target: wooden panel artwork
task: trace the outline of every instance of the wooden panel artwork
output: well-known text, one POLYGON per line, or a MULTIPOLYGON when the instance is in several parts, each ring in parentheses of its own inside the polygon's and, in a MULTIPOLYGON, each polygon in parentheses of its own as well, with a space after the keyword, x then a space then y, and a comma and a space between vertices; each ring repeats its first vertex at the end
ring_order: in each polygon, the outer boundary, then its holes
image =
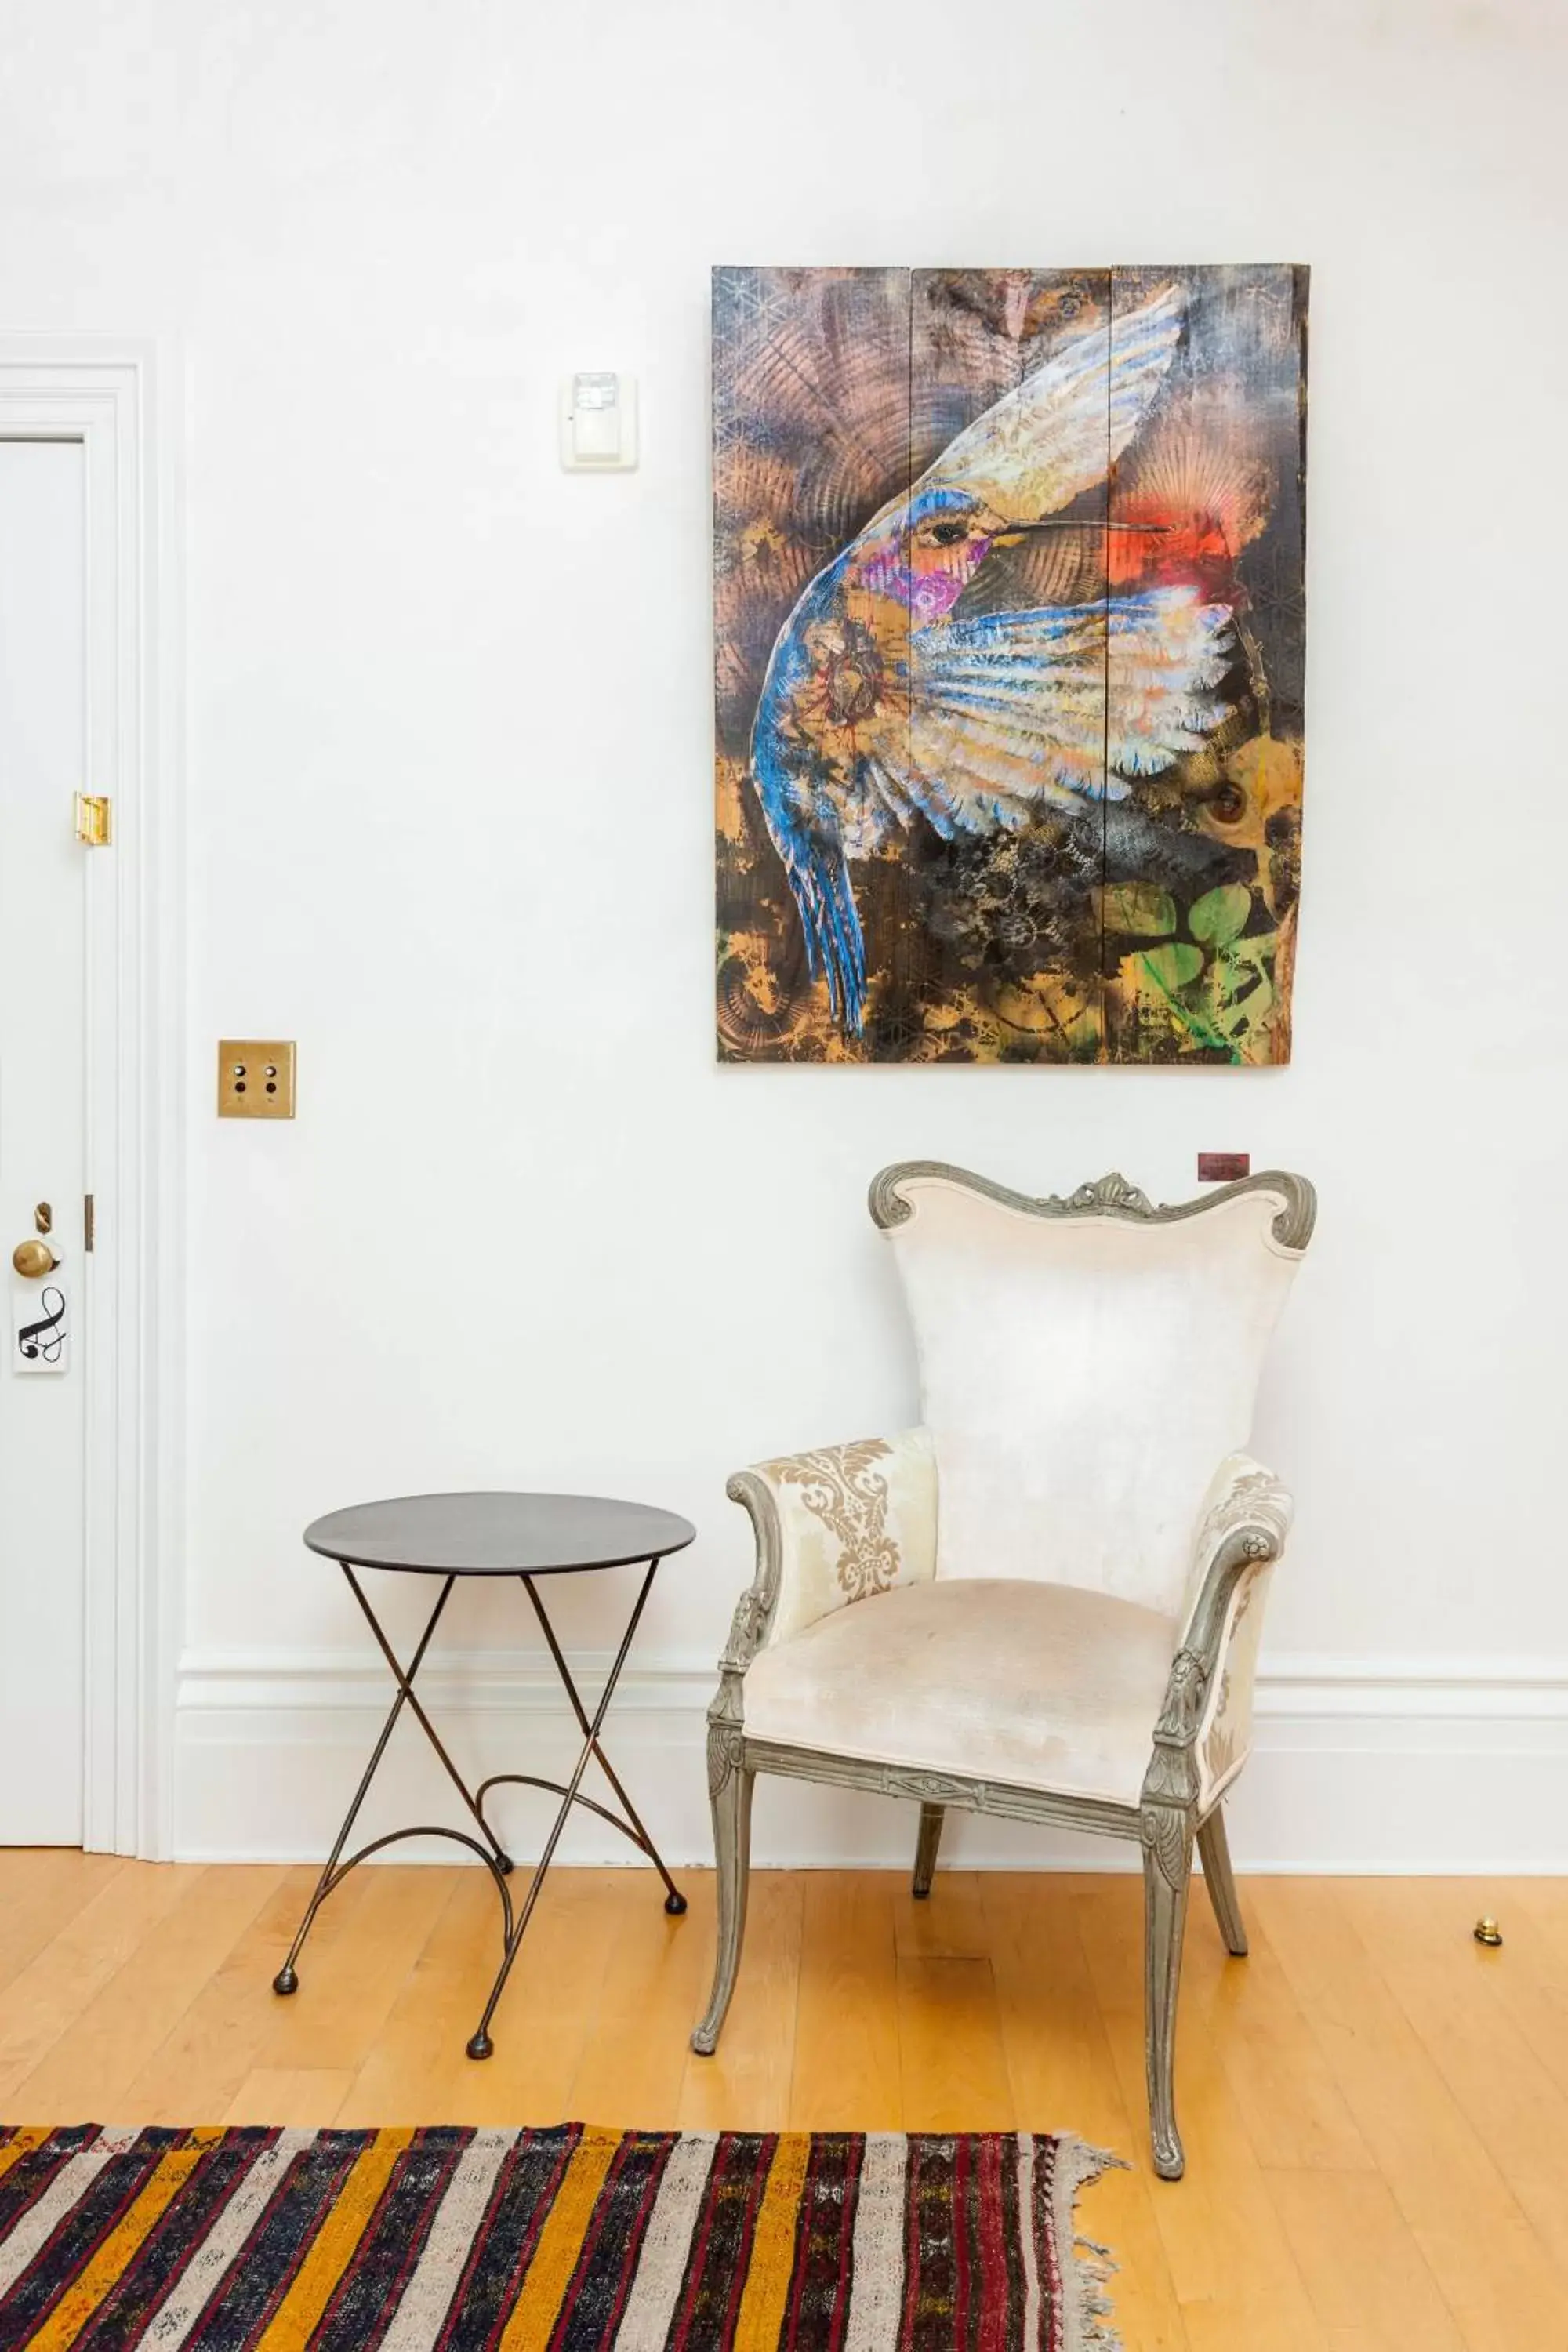
POLYGON ((1303 735, 1306 270, 1269 265, 1070 271, 720 268, 712 287, 720 1056, 726 1060, 868 1062, 1194 1062, 1256 1066, 1286 1062, 1299 891, 1303 735))

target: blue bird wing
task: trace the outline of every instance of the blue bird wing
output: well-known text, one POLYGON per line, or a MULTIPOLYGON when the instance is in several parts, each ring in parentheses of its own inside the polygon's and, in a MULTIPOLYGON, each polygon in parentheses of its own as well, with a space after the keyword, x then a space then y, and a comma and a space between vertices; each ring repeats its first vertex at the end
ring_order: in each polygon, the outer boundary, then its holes
POLYGON ((831 569, 812 584, 776 643, 759 702, 752 742, 752 777, 799 915, 810 971, 827 982, 833 1015, 857 1034, 864 1023, 866 983, 865 944, 847 865, 848 852, 861 856, 879 839, 895 814, 896 780, 888 777, 885 797, 872 775, 873 761, 859 757, 848 766, 824 754, 801 721, 796 701, 813 674, 806 629, 825 610, 834 574, 831 569))
POLYGON ((803 629, 780 638, 761 701, 752 742, 752 777, 801 920, 810 971, 826 982, 835 1018, 858 1034, 865 1016, 866 955, 847 861, 871 855, 894 830, 905 831, 921 815, 942 837, 1022 825, 1037 808, 1124 797, 1131 779, 1159 773, 1202 742, 1229 708, 1215 693, 1232 661, 1231 609, 1202 601, 1194 588, 1174 586, 1085 605, 990 614, 912 633, 895 682, 903 691, 859 731, 860 751, 849 761, 825 758, 794 716, 794 698, 811 670, 803 629))
MULTIPOLYGON (((833 1016, 854 1033, 861 1029, 865 1012, 866 961, 863 935, 850 882, 838 795, 829 789, 834 780, 825 768, 814 778, 807 769, 781 758, 776 742, 760 739, 753 745, 752 772, 770 833, 781 858, 801 925, 812 977, 826 980, 833 1016)), ((857 787, 858 797, 871 804, 875 790, 868 777, 857 787)))
POLYGON ((942 835, 1018 825, 1039 805, 1123 797, 1130 779, 1158 773, 1201 743, 1228 709, 1214 694, 1232 659, 1231 611, 1180 586, 1079 606, 996 613, 916 633, 910 646, 910 706, 907 725, 889 730, 875 747, 886 802, 920 808, 942 835))

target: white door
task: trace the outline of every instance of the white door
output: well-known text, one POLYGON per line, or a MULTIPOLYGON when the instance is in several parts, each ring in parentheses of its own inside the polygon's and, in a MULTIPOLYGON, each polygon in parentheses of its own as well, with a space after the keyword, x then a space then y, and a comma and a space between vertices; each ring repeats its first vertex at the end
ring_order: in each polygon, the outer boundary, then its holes
POLYGON ((84 1327, 85 874, 89 855, 75 839, 72 795, 91 786, 85 772, 87 689, 85 452, 80 442, 0 440, 0 1285, 6 1296, 5 1368, 0 1370, 0 1844, 79 1844, 83 1833, 84 1660, 84 1327), (58 1263, 24 1276, 13 1269, 14 1249, 31 1241, 58 1263))

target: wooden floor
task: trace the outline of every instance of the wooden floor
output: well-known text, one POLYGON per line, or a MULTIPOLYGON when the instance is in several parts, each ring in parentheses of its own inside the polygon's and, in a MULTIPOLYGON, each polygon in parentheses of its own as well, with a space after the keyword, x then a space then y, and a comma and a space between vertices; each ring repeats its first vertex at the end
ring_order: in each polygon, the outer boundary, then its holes
POLYGON ((462 2054, 497 1951, 496 1899, 479 1872, 392 1866, 358 1872, 322 1910, 290 2001, 268 1988, 312 1880, 305 1869, 152 1866, 67 1853, 0 1852, 0 2116, 8 2121, 542 2122, 570 2116, 621 2126, 1070 2128, 1132 2160, 1086 2196, 1082 2222, 1119 2257, 1115 2310, 1129 2351, 1568 2352, 1568 1882, 1244 1880, 1252 1957, 1228 1961, 1195 1886, 1180 2023, 1177 2088, 1190 2170, 1175 2187, 1153 2179, 1144 2153, 1138 1880, 943 1873, 923 1906, 890 1874, 761 1874, 754 1879, 747 1957, 719 2057, 700 2062, 686 2047, 711 1959, 712 1879, 688 1873, 689 1916, 669 1921, 648 1874, 563 1870, 552 1877, 498 2021, 494 2059, 475 2066, 462 2054), (1485 1952, 1468 1932, 1479 1908, 1500 1915, 1506 1947, 1485 1952))

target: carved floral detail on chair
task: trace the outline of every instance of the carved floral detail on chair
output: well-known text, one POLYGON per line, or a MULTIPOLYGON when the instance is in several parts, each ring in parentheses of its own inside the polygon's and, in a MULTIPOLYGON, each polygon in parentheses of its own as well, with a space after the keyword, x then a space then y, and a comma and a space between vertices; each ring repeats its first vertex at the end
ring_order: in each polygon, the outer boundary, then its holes
POLYGON ((801 1500, 840 1547, 834 1571, 839 1587, 851 1601, 891 1589, 900 1577, 901 1553, 887 1529, 889 1492, 887 1480, 874 1465, 891 1456, 893 1449, 884 1439, 868 1439, 837 1447, 807 1451, 761 1465, 769 1476, 801 1489, 801 1500))
POLYGON ((1115 1171, 1099 1179, 1080 1184, 1065 1201, 1061 1195, 1048 1196, 1047 1209, 1072 1213, 1118 1212, 1133 1217, 1152 1218, 1156 1213, 1147 1194, 1115 1171))

